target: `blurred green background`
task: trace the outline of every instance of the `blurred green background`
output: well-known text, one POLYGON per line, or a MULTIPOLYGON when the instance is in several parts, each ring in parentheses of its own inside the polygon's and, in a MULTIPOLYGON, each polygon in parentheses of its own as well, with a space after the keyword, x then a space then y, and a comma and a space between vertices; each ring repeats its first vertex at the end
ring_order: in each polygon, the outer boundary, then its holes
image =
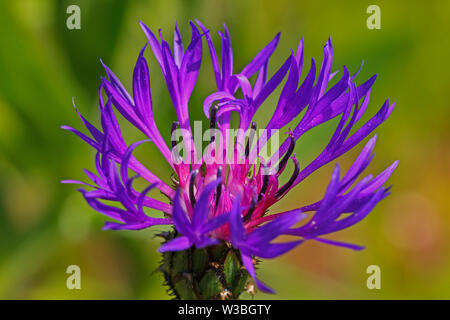
MULTIPOLYGON (((175 1, 125 1, 97 0, 93 1, 13 0, 0 3, 0 299, 167 299, 160 274, 153 273, 159 260, 156 250, 160 239, 153 239, 155 230, 112 232, 100 231, 105 218, 91 209, 72 185, 61 185, 59 181, 67 178, 84 179, 82 168, 93 169, 94 152, 76 137, 59 129, 63 123, 81 129, 82 125, 71 105, 72 96, 86 117, 98 125, 97 96, 100 76, 104 75, 99 58, 112 68, 126 86, 130 88, 133 67, 138 54, 146 39, 138 24, 141 19, 153 30, 163 28, 165 37, 169 39, 176 19, 185 38, 190 38, 189 19, 197 18, 210 28, 218 45, 217 32, 225 22, 230 30, 234 49, 236 70, 240 69, 280 30, 283 36, 271 64, 272 72, 304 36, 306 58, 322 59, 322 48, 328 37, 332 37, 335 55, 333 69, 338 70, 345 64, 354 73, 365 60, 364 68, 357 79, 359 84, 373 74, 378 73, 366 118, 375 113, 387 96, 398 104, 389 120, 378 129, 376 155, 367 172, 378 173, 398 158, 402 161, 390 181, 394 185, 393 194, 381 203, 362 223, 330 238, 366 245, 367 249, 359 253, 310 241, 280 258, 262 263, 260 276, 279 291, 275 296, 257 294, 256 298, 309 299, 339 299, 450 298, 450 257, 449 253, 450 199, 450 158, 449 23, 450 1, 257 1, 175 1), (81 267, 82 290, 66 289, 66 268, 73 263, 81 267), (373 264, 381 267, 381 290, 369 290, 366 286, 366 267, 373 264), (81 30, 68 30, 66 7, 75 3, 81 7, 81 30), (381 30, 368 30, 366 9, 372 3, 381 7, 381 30)), ((329 164, 290 193, 275 209, 292 209, 319 199, 323 194, 334 166, 329 164)), ((152 55, 147 51, 151 71, 152 91, 157 120, 164 137, 168 138, 169 124, 175 117, 160 71, 152 55)), ((336 121, 311 131, 295 148, 304 167, 327 143, 336 121)), ((203 98, 215 88, 205 44, 202 70, 191 100, 191 118, 200 119, 203 98)), ((167 181, 169 177, 168 167, 156 150, 148 145, 144 163, 167 181)), ((338 160, 347 169, 362 145, 338 160)), ((133 130, 125 126, 130 142, 141 137, 133 130)), ((260 121, 267 120, 268 111, 259 114, 260 121)))

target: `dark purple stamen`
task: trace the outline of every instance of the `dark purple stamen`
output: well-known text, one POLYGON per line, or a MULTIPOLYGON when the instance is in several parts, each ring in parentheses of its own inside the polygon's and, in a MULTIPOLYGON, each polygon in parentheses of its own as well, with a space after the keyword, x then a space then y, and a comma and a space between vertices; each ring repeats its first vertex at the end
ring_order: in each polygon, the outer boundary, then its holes
POLYGON ((254 136, 255 134, 256 126, 256 122, 253 122, 252 121, 250 134, 246 145, 245 151, 245 155, 247 159, 249 156, 250 147, 253 143, 254 136))
POLYGON ((172 139, 173 133, 175 130, 179 128, 179 123, 178 121, 174 121, 172 124, 171 129, 171 136, 172 150, 176 145, 177 141, 172 139))
POLYGON ((293 135, 291 133, 290 136, 290 144, 288 149, 286 153, 282 159, 279 163, 278 167, 278 171, 277 174, 279 175, 283 172, 286 165, 294 150, 295 146, 295 140, 293 135))
POLYGON ((299 165, 297 161, 294 161, 295 168, 293 173, 288 182, 281 187, 275 194, 275 197, 278 198, 281 196, 292 186, 296 179, 300 171, 299 165))
POLYGON ((261 165, 263 166, 263 184, 258 197, 258 201, 260 201, 262 197, 265 193, 267 191, 268 183, 269 178, 267 170, 268 170, 266 166, 265 165, 261 165))
MULTIPOLYGON (((216 114, 218 110, 218 106, 216 105, 212 107, 210 113, 210 128, 211 130, 216 128, 216 114)), ((215 141, 215 136, 211 131, 210 141, 211 143, 215 141)))
POLYGON ((216 209, 219 203, 220 198, 222 189, 222 170, 223 170, 221 166, 219 166, 218 169, 217 174, 217 178, 221 180, 221 181, 217 187, 216 192, 216 198, 215 207, 216 209))
POLYGON ((197 169, 193 171, 190 178, 189 189, 189 196, 192 207, 194 207, 194 206, 196 202, 194 191, 195 180, 196 176, 198 173, 198 169, 197 169))

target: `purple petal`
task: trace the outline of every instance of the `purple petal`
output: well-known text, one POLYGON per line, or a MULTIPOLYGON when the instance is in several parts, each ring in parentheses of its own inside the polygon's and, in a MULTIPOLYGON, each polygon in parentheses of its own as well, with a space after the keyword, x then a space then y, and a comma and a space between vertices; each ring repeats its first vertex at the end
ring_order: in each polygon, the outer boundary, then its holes
POLYGON ((78 184, 87 186, 95 188, 96 187, 92 185, 78 180, 64 180, 60 181, 61 183, 66 184, 78 184))
POLYGON ((233 55, 230 36, 227 28, 225 24, 224 27, 225 33, 219 32, 219 34, 222 39, 222 80, 221 87, 223 88, 227 88, 227 85, 230 78, 233 72, 233 55))
POLYGON ((188 218, 181 205, 180 198, 180 191, 181 190, 177 189, 173 202, 173 211, 172 216, 174 223, 176 229, 182 234, 190 238, 194 237, 193 236, 193 233, 191 223, 188 218))
POLYGON ((231 240, 233 244, 233 246, 238 247, 239 247, 239 243, 244 239, 245 235, 245 231, 242 220, 241 214, 242 210, 240 205, 241 197, 240 195, 237 195, 233 202, 232 207, 230 213, 230 232, 231 240))
POLYGON ((242 246, 240 249, 243 254, 252 255, 262 258, 268 259, 275 258, 293 249, 303 242, 303 240, 299 240, 295 241, 283 243, 268 244, 270 243, 256 245, 252 246, 242 246))
POLYGON ((135 126, 141 130, 143 130, 143 127, 142 123, 137 116, 134 110, 133 105, 128 102, 116 89, 111 83, 106 80, 103 80, 103 86, 107 95, 112 101, 117 110, 121 113, 122 116, 135 126))
POLYGON ((220 241, 216 239, 206 237, 202 237, 202 238, 196 241, 195 244, 196 248, 199 249, 210 246, 216 245, 220 243, 220 241))
POLYGON ((208 45, 211 57, 212 64, 216 80, 216 82, 217 88, 221 91, 225 89, 221 86, 221 74, 218 60, 214 45, 210 34, 208 29, 198 20, 196 20, 197 23, 204 34, 208 45))
POLYGON ((269 242, 285 232, 288 229, 294 225, 301 220, 307 217, 307 215, 302 213, 300 209, 294 209, 296 210, 289 211, 282 214, 278 217, 260 227, 256 229, 248 235, 246 242, 255 244, 260 243, 269 242))
POLYGON ((178 251, 186 250, 192 246, 192 242, 190 240, 187 236, 180 236, 161 245, 161 246, 158 250, 159 252, 178 251))
POLYGON ((211 219, 205 224, 201 227, 200 232, 203 233, 208 233, 216 229, 221 226, 227 222, 229 222, 229 215, 228 213, 224 213, 220 215, 211 219))
POLYGON ((137 200, 137 205, 138 211, 141 215, 145 215, 144 211, 143 210, 144 201, 148 192, 155 188, 157 184, 158 183, 153 183, 155 184, 152 184, 147 187, 142 191, 137 200))
POLYGON ((254 85, 253 91, 254 93, 252 94, 256 97, 259 94, 266 82, 268 70, 268 60, 260 69, 258 72, 258 75, 254 85))
POLYGON ((353 250, 360 251, 358 250, 362 250, 366 247, 362 246, 353 244, 337 241, 327 239, 319 238, 313 238, 313 240, 324 243, 336 246, 347 248, 353 250))
POLYGON ((153 52, 155 57, 159 64, 164 75, 165 71, 161 46, 158 40, 150 29, 141 21, 139 22, 141 26, 141 27, 148 39, 151 48, 153 52))
POLYGON ((284 78, 288 71, 290 67, 291 61, 291 55, 278 70, 270 79, 256 96, 254 100, 255 109, 256 108, 258 108, 268 97, 278 86, 284 78))
POLYGON ((173 46, 174 50, 174 60, 179 69, 183 58, 184 52, 183 44, 181 34, 179 30, 177 22, 175 24, 173 46))
POLYGON ((68 126, 63 125, 62 127, 61 125, 61 129, 67 130, 75 134, 95 149, 98 150, 100 150, 100 145, 95 141, 84 134, 73 128, 68 126))
POLYGON ((353 214, 347 217, 341 219, 337 221, 334 225, 330 225, 330 227, 324 232, 328 233, 335 232, 349 227, 357 223, 363 219, 368 215, 378 202, 382 200, 385 197, 386 189, 382 188, 363 206, 353 214))
POLYGON ((383 185, 392 174, 393 172, 396 168, 398 166, 399 160, 397 160, 390 166, 372 180, 367 188, 366 187, 363 191, 365 194, 373 192, 383 185))
MULTIPOLYGON (((164 67, 165 73, 164 75, 169 93, 172 100, 179 119, 182 124, 185 120, 185 116, 180 108, 180 102, 181 104, 179 93, 178 68, 175 63, 172 56, 169 45, 164 40, 162 43, 162 50, 164 67)), ((187 58, 185 56, 183 60, 187 58)))
POLYGON ((129 161, 135 148, 145 142, 147 142, 150 140, 141 140, 143 141, 139 141, 132 144, 127 148, 125 153, 123 154, 120 171, 123 184, 127 184, 129 180, 128 173, 129 165, 129 161))
POLYGON ((89 206, 90 206, 95 210, 114 219, 123 222, 127 221, 125 217, 129 216, 129 213, 124 210, 114 207, 106 205, 102 203, 94 198, 91 198, 87 196, 86 191, 82 190, 80 190, 89 206))
POLYGON ((164 219, 148 218, 152 220, 149 220, 144 222, 138 223, 131 223, 123 224, 112 222, 105 222, 105 224, 103 228, 103 230, 140 230, 156 225, 163 225, 172 224, 172 221, 169 219, 164 219))
POLYGON ((278 44, 280 37, 280 33, 278 33, 273 40, 266 45, 255 57, 241 72, 241 74, 242 74, 248 78, 250 78, 255 72, 259 70, 259 69, 270 57, 276 48, 278 44))
POLYGON ((109 78, 112 85, 120 94, 130 105, 133 105, 133 101, 129 94, 125 88, 121 83, 115 74, 105 65, 101 59, 100 60, 100 61, 106 72, 108 77, 109 78))
MULTIPOLYGON (((192 38, 191 42, 186 50, 181 64, 179 73, 180 81, 179 85, 180 85, 182 92, 182 103, 186 105, 188 101, 196 82, 199 70, 201 65, 202 55, 202 43, 200 35, 196 26, 192 22, 190 23, 192 30, 192 38)), ((187 113, 187 109, 185 112, 187 113)))
POLYGON ((235 100, 235 97, 229 93, 224 91, 220 91, 214 93, 210 95, 204 100, 203 109, 204 112, 207 118, 209 118, 210 110, 211 107, 214 102, 217 101, 223 102, 231 100, 235 100))
POLYGON ((341 191, 339 192, 344 192, 355 180, 359 175, 367 166, 372 158, 371 154, 375 145, 376 140, 377 136, 376 135, 369 140, 365 146, 343 178, 341 182, 341 191))
POLYGON ((259 289, 264 292, 273 294, 276 292, 275 291, 266 285, 257 278, 253 263, 252 258, 246 255, 242 254, 241 253, 242 260, 245 267, 250 276, 252 277, 256 284, 259 289))
POLYGON ((74 98, 72 98, 72 102, 75 109, 78 115, 81 119, 84 124, 91 134, 94 139, 98 142, 102 141, 104 138, 104 137, 103 133, 99 130, 83 117, 76 107, 74 98))
POLYGON ((321 69, 321 74, 323 69, 323 80, 321 84, 320 83, 319 97, 322 96, 326 89, 329 79, 329 75, 331 70, 333 58, 333 50, 331 41, 330 37, 327 43, 324 48, 324 60, 321 69))
POLYGON ((221 180, 217 180, 212 182, 205 186, 202 192, 200 197, 196 203, 194 209, 193 220, 192 224, 194 229, 198 230, 207 220, 209 209, 211 207, 211 203, 210 198, 212 191, 214 191, 219 183, 221 183, 221 180))

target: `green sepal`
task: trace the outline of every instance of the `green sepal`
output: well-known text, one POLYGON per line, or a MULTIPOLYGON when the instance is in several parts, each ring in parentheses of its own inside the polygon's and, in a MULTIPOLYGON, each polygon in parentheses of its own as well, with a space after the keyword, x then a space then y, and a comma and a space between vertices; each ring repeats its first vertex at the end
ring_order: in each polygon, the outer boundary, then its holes
POLYGON ((192 271, 196 273, 197 274, 202 274, 206 267, 207 269, 208 263, 208 257, 205 249, 198 249, 193 252, 192 257, 192 271))
POLYGON ((240 272, 240 263, 232 249, 230 250, 227 255, 224 264, 224 268, 225 280, 229 288, 232 290, 234 289, 236 284, 237 284, 240 272))
POLYGON ((183 278, 174 284, 174 290, 176 291, 179 298, 185 300, 197 300, 197 298, 193 287, 189 280, 185 278, 183 278))
POLYGON ((173 259, 172 264, 171 273, 175 275, 175 274, 187 272, 189 271, 189 264, 188 266, 189 260, 189 252, 187 251, 178 251, 173 254, 173 259))
MULTIPOLYGON (((240 275, 238 276, 236 285, 233 287, 232 291, 240 294, 245 290, 248 282, 248 273, 244 270, 240 270, 240 275)), ((238 295, 237 299, 239 297, 238 295)))
POLYGON ((219 295, 223 288, 216 273, 213 269, 209 269, 202 278, 199 284, 199 288, 203 299, 210 299, 215 297, 219 295))

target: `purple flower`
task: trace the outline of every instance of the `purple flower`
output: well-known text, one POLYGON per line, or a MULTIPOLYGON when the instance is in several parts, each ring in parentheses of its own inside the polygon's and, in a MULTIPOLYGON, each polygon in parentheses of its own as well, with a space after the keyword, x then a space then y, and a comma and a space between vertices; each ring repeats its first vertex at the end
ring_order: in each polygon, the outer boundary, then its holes
POLYGON ((377 204, 389 194, 389 189, 383 186, 399 162, 394 163, 376 177, 368 176, 356 181, 372 160, 376 136, 370 139, 348 171, 341 178, 339 166, 335 168, 328 187, 322 200, 287 212, 269 213, 270 207, 316 170, 338 158, 361 142, 389 117, 395 105, 386 101, 375 115, 357 129, 353 130, 366 110, 376 75, 359 85, 354 81, 358 73, 351 75, 345 66, 340 77, 333 86, 328 85, 338 72, 331 73, 333 54, 331 39, 324 46, 324 57, 319 70, 313 58, 304 80, 299 80, 306 69, 303 57, 303 39, 272 76, 268 74, 269 61, 279 42, 280 33, 271 41, 240 71, 234 71, 231 39, 227 27, 219 34, 222 40, 222 50, 220 62, 208 28, 196 20, 198 27, 191 21, 192 39, 185 47, 176 25, 172 48, 159 31, 159 40, 145 24, 140 24, 149 41, 140 52, 133 74, 133 88, 131 96, 110 69, 104 65, 108 79, 102 78, 99 93, 99 107, 101 119, 101 130, 95 127, 76 111, 92 137, 66 126, 61 127, 73 132, 96 150, 96 174, 85 170, 92 183, 70 180, 62 182, 83 184, 93 190, 80 189, 89 206, 115 220, 106 223, 104 229, 143 229, 154 225, 173 224, 179 236, 163 244, 159 250, 163 252, 185 250, 193 246, 200 248, 214 245, 225 240, 240 252, 242 262, 261 290, 268 292, 274 291, 256 278, 253 257, 274 258, 292 249, 308 239, 357 250, 363 247, 327 239, 322 236, 350 227, 363 219, 377 204), (216 141, 213 135, 207 150, 212 152, 207 159, 194 144, 189 116, 189 100, 200 70, 202 57, 202 43, 205 39, 211 58, 217 90, 205 98, 203 108, 205 114, 210 120, 211 127, 227 138, 226 132, 232 127, 231 112, 239 114, 239 128, 246 132, 257 129, 257 124, 253 120, 255 113, 261 106, 285 80, 272 115, 265 128, 268 133, 255 139, 250 132, 246 144, 240 135, 230 149, 230 139, 216 141), (178 128, 183 131, 183 141, 189 160, 178 161, 173 155, 177 143, 173 141, 170 149, 163 139, 154 118, 148 64, 143 54, 149 45, 160 67, 178 118, 171 127, 159 124, 162 131, 174 133, 178 128), (294 153, 296 141, 311 129, 336 117, 341 117, 329 142, 315 159, 301 167, 294 153), (153 143, 165 158, 174 171, 176 187, 171 187, 132 156, 134 149, 145 141, 153 143), (261 151, 276 130, 282 129, 302 113, 301 118, 288 134, 275 153, 267 159, 262 159, 261 151), (123 117, 147 136, 148 140, 126 145, 113 107, 123 117), (167 203, 148 196, 148 192, 154 188, 158 189, 170 199, 167 203), (239 155, 241 162, 219 162, 220 155, 231 153, 239 155), (291 161, 294 167, 286 184, 280 184, 280 177, 291 161), (132 184, 137 177, 144 180, 150 185, 140 192, 132 184), (143 211, 146 207, 164 212, 163 218, 151 217, 143 211), (272 243, 280 235, 290 235, 299 239, 283 243, 272 243), (306 212, 313 212, 311 218, 301 226, 294 226, 307 217, 306 212), (129 177, 128 170, 135 172, 135 176, 129 177), (251 160, 260 158, 259 164, 251 160))

